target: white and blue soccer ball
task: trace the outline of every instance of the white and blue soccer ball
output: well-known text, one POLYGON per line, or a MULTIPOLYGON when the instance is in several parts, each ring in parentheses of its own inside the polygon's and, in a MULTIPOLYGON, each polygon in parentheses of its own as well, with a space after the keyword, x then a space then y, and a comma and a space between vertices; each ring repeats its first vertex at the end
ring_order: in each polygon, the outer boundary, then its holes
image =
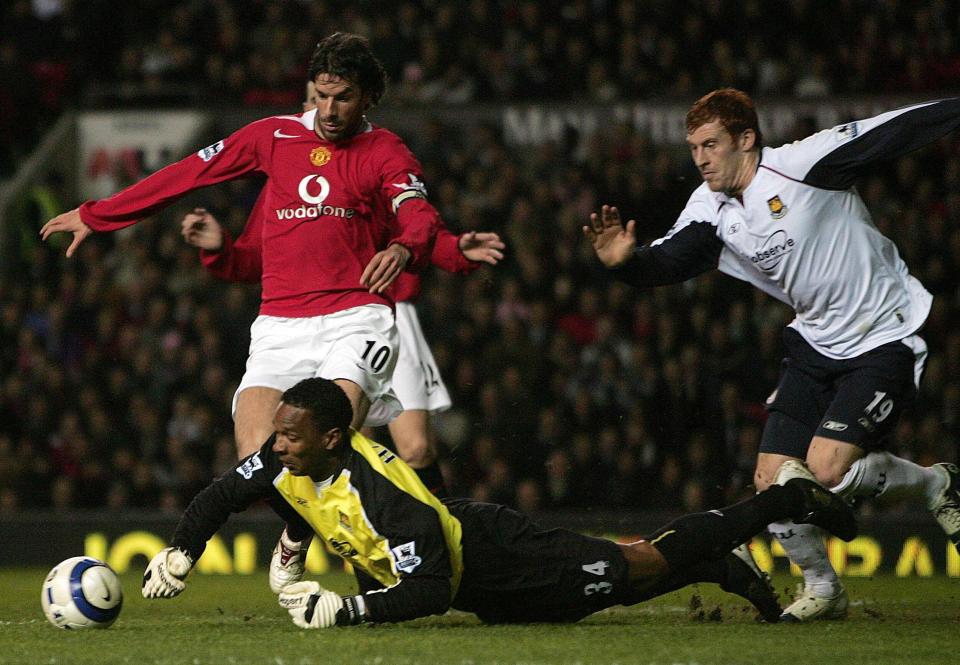
POLYGON ((66 559, 54 567, 45 578, 42 589, 41 603, 45 616, 54 626, 63 629, 106 628, 113 624, 121 611, 123 600, 122 588, 116 573, 104 562, 91 557, 81 556, 66 559))

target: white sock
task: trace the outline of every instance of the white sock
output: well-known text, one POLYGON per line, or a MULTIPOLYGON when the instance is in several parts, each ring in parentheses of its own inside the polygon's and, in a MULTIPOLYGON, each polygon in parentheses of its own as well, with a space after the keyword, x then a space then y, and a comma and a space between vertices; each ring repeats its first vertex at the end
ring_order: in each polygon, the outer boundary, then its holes
POLYGON ((782 545, 790 560, 801 569, 804 579, 805 590, 818 597, 831 597, 837 594, 842 587, 837 575, 828 558, 821 528, 808 524, 797 524, 792 521, 783 521, 769 524, 767 529, 782 545))
POLYGON ((884 450, 870 453, 854 462, 839 484, 831 490, 845 497, 880 497, 891 500, 907 498, 923 500, 928 508, 945 487, 945 475, 936 471, 933 467, 924 467, 905 459, 897 457, 884 450))

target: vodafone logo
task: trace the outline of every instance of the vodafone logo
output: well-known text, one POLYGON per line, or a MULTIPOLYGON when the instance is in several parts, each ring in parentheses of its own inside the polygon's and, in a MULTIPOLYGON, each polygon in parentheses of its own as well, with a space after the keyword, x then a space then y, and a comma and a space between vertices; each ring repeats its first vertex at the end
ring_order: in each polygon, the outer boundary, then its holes
POLYGON ((321 176, 308 175, 301 180, 299 184, 298 191, 299 195, 304 202, 316 205, 321 204, 328 196, 330 192, 330 186, 329 182, 325 177, 321 176), (313 186, 314 182, 319 185, 319 193, 315 195, 310 193, 310 189, 316 189, 313 186))
POLYGON ((295 208, 288 208, 276 209, 277 219, 282 220, 296 220, 315 219, 323 217, 337 217, 345 219, 352 219, 356 213, 355 208, 350 208, 323 204, 330 194, 331 186, 329 182, 325 177, 317 175, 308 175, 301 180, 298 187, 298 194, 306 205, 301 205, 295 208))

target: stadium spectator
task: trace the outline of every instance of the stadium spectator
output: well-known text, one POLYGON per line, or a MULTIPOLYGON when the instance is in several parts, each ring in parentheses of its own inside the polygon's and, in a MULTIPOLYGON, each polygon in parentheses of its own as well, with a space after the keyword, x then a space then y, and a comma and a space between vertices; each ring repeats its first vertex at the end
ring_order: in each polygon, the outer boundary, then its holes
MULTIPOLYGON (((909 272, 894 245, 877 231, 854 186, 855 178, 874 163, 916 149, 960 125, 960 99, 951 99, 910 106, 869 119, 850 122, 777 149, 764 148, 753 101, 741 91, 725 87, 707 94, 693 105, 686 116, 687 144, 703 180, 666 236, 637 248, 635 219, 622 225, 617 208, 606 205, 582 228, 602 263, 624 281, 640 288, 681 282, 714 268, 747 282, 790 305, 798 314, 783 334, 787 354, 779 384, 767 402, 770 413, 760 446, 754 481, 761 492, 789 465, 807 464, 822 484, 851 499, 890 496, 910 497, 925 503, 954 544, 960 543, 960 470, 944 462, 926 468, 881 449, 903 410, 915 397, 928 349, 916 333, 927 319, 933 298, 909 272), (779 219, 790 215, 787 229, 779 219)), ((770 531, 804 572, 805 592, 784 610, 784 620, 845 617, 848 601, 815 526, 784 522, 770 525, 770 531)), ((672 395, 694 396, 690 405, 700 403, 704 394, 672 385, 672 395)), ((714 354, 724 354, 723 344, 714 344, 714 354)))
POLYGON ((793 477, 740 503, 719 510, 683 516, 653 533, 649 539, 623 545, 561 529, 543 530, 525 516, 504 506, 461 499, 437 500, 399 458, 349 427, 353 417, 348 397, 332 380, 306 379, 284 392, 274 420, 276 433, 257 451, 196 496, 182 517, 170 545, 152 559, 144 573, 142 591, 144 598, 171 598, 185 590, 185 578, 210 539, 230 515, 269 495, 281 499, 305 518, 320 537, 354 567, 361 592, 344 598, 312 581, 288 585, 280 592, 280 604, 302 629, 402 621, 446 612, 450 607, 475 613, 486 623, 573 622, 614 604, 632 605, 695 582, 712 582, 750 601, 767 621, 777 621, 780 609, 774 592, 743 543, 770 521, 787 517, 816 523, 848 541, 856 535, 856 523, 849 505, 811 480, 793 477))

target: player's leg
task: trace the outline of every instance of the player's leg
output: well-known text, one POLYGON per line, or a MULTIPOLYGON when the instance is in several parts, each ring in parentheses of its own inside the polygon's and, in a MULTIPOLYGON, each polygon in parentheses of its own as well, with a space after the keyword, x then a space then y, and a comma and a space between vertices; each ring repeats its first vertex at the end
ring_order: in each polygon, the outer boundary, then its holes
MULTIPOLYGON (((314 332, 320 317, 293 319, 264 316, 258 316, 251 328, 251 344, 245 372, 234 398, 233 411, 237 446, 241 457, 251 454, 260 448, 273 432, 273 417, 283 391, 291 387, 301 380, 312 376, 316 363, 310 360, 313 353, 314 332)), ((286 523, 272 554, 268 577, 271 590, 278 594, 284 586, 300 580, 304 572, 307 552, 314 533, 308 524, 279 497, 267 501, 271 507, 286 523)))
POLYGON ((234 417, 235 436, 238 458, 242 459, 259 449, 274 431, 273 422, 273 417, 283 391, 275 388, 259 386, 251 386, 240 391, 237 396, 234 417))
POLYGON ((399 456, 415 471, 422 482, 434 495, 442 497, 446 495, 443 478, 438 464, 434 438, 429 419, 429 414, 425 409, 405 410, 387 425, 399 456))
POLYGON ((747 549, 741 548, 734 554, 732 550, 763 530, 770 523, 785 519, 815 523, 835 531, 847 541, 855 535, 855 522, 849 506, 812 480, 800 478, 790 478, 744 501, 716 510, 686 515, 664 526, 647 539, 624 546, 624 554, 628 562, 630 579, 637 591, 635 602, 696 582, 716 582, 724 589, 749 599, 767 620, 774 621, 780 617, 780 608, 766 579, 753 562, 747 549))
MULTIPOLYGON (((810 443, 833 395, 829 377, 830 363, 818 354, 793 329, 786 329, 784 339, 787 355, 777 389, 768 401, 769 416, 762 435, 754 481, 759 492, 765 490, 788 461, 796 465, 806 458, 810 443)), ((784 611, 784 619, 805 621, 821 618, 840 618, 845 616, 848 602, 845 590, 828 558, 822 530, 814 525, 784 520, 768 524, 768 530, 783 548, 789 560, 799 567, 803 576, 803 589, 795 600, 784 611)))
POLYGON ((837 392, 809 449, 807 463, 820 482, 847 498, 876 498, 882 500, 915 499, 933 511, 941 525, 954 542, 960 539, 960 497, 950 497, 950 487, 958 484, 950 465, 941 464, 925 467, 882 450, 883 441, 892 433, 903 410, 915 400, 916 382, 926 355, 926 347, 918 337, 885 345, 849 362, 853 368, 837 381, 837 392))
POLYGON ((363 425, 370 407, 370 400, 363 388, 352 380, 339 378, 333 380, 346 394, 350 402, 353 413, 353 419, 350 426, 355 429, 360 429, 363 425))
MULTIPOLYGON (((680 570, 663 570, 650 577, 644 577, 642 572, 633 582, 634 592, 631 597, 622 601, 626 605, 638 603, 675 591, 691 584, 712 583, 719 585, 726 592, 741 596, 753 605, 764 620, 772 623, 779 622, 782 610, 768 575, 761 570, 752 557, 748 544, 744 543, 719 559, 710 559, 690 564, 680 570)), ((633 552, 625 552, 625 556, 636 560, 641 553, 636 549, 638 542, 623 547, 630 548, 633 552)), ((649 562, 637 571, 652 571, 654 566, 649 562)), ((658 551, 656 555, 666 565, 662 555, 658 551)))
POLYGON ((434 433, 430 425, 429 414, 448 410, 452 404, 449 394, 441 377, 435 360, 421 328, 415 306, 408 302, 399 302, 396 306, 396 325, 399 338, 399 349, 397 361, 391 381, 394 392, 404 407, 404 412, 389 423, 389 428, 399 456, 415 470, 423 483, 436 495, 441 497, 447 494, 439 465, 434 433))
MULTIPOLYGON (((813 524, 796 523, 791 519, 768 524, 768 531, 780 543, 791 562, 799 567, 804 580, 803 589, 796 599, 785 610, 785 620, 809 620, 817 618, 840 618, 845 615, 848 602, 845 590, 829 560, 826 549, 823 531, 813 524)), ((794 456, 761 452, 758 456, 755 480, 757 490, 762 491, 768 488, 786 462, 797 465, 802 465, 802 459, 794 456)), ((789 416, 773 411, 767 424, 782 435, 789 426, 789 416)), ((795 423, 795 428, 798 432, 794 439, 801 442, 806 435, 806 429, 795 423)))

